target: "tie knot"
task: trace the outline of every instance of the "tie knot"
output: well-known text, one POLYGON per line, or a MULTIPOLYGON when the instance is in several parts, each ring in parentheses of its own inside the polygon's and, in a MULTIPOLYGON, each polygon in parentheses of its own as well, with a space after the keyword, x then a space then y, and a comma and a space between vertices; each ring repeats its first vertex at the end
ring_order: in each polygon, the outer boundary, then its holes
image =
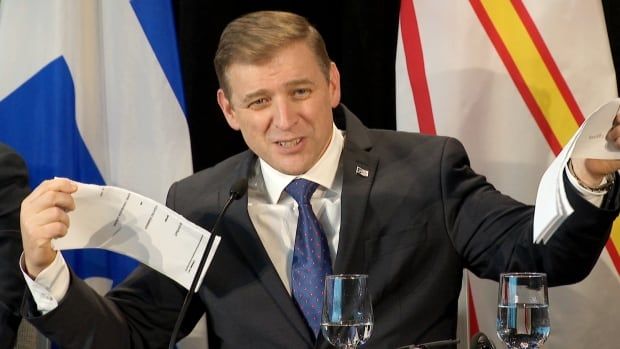
POLYGON ((285 191, 300 205, 310 202, 310 198, 318 186, 318 184, 309 180, 297 178, 287 185, 285 191))

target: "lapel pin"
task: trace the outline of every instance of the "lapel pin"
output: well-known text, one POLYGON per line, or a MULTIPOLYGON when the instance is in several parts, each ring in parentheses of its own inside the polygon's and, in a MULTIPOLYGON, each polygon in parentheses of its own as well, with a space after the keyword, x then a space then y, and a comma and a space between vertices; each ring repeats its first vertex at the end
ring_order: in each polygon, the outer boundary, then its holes
POLYGON ((369 172, 368 170, 363 168, 359 166, 357 166, 356 169, 356 174, 361 176, 363 177, 367 177, 369 176, 369 172))

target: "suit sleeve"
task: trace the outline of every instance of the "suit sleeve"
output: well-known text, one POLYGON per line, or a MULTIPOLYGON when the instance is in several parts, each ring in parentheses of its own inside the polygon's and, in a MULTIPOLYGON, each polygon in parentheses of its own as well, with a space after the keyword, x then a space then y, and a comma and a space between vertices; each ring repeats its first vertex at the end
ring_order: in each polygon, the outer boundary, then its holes
POLYGON ((5 348, 12 347, 20 321, 19 309, 25 285, 23 278, 18 265, 18 261, 22 251, 21 235, 19 229, 19 213, 21 202, 29 192, 27 170, 24 162, 17 154, 5 145, 0 143, 0 271, 0 347, 5 348))
MULTIPOLYGON (((167 347, 178 314, 187 291, 177 283, 148 267, 141 265, 120 284, 103 297, 98 294, 72 272, 69 288, 67 293, 56 309, 42 316, 38 314, 32 296, 28 293, 24 302, 22 312, 41 332, 63 348, 160 348, 167 347)), ((195 296, 181 328, 179 339, 191 331, 204 312, 204 308, 199 297, 195 296)))
POLYGON ((500 272, 515 271, 539 271, 547 273, 550 286, 578 282, 587 276, 596 262, 609 236, 613 221, 618 214, 618 189, 614 189, 609 193, 602 208, 597 208, 579 196, 566 177, 564 178, 568 198, 575 211, 559 228, 547 244, 533 244, 533 225, 534 207, 523 204, 499 192, 481 176, 477 174, 471 169, 467 155, 462 145, 453 138, 446 141, 441 163, 441 186, 446 228, 458 253, 462 256, 466 267, 480 277, 498 280, 500 272))

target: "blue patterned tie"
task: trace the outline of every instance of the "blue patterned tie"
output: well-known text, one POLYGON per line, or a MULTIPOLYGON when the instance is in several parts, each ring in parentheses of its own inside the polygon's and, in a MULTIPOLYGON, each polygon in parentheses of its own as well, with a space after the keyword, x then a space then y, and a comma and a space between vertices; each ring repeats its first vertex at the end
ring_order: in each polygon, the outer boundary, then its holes
POLYGON ((284 189, 299 204, 299 215, 292 264, 292 289, 293 297, 305 317, 308 324, 317 338, 320 328, 325 276, 332 273, 330 253, 326 238, 317 218, 312 210, 310 199, 319 184, 303 179, 295 179, 284 189))

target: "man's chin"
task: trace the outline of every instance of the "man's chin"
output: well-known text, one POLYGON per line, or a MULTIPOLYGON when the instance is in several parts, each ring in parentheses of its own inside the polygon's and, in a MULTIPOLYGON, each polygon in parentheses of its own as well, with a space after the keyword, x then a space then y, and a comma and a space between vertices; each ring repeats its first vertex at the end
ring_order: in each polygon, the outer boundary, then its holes
POLYGON ((307 172, 311 167, 311 165, 306 165, 300 160, 296 161, 288 161, 284 163, 280 163, 276 166, 270 165, 275 169, 282 173, 293 176, 301 175, 307 172))

